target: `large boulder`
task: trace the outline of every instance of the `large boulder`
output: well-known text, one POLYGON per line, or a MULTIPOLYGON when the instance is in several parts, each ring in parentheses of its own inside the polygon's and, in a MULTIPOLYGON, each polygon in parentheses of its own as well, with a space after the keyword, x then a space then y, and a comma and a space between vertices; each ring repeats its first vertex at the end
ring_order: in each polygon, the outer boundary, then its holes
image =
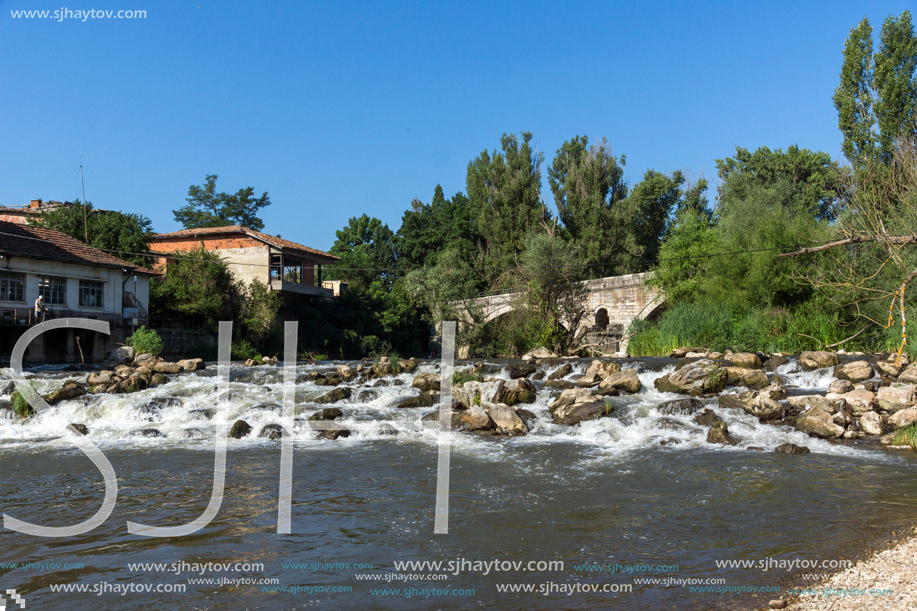
POLYGON ((707 359, 703 359, 684 365, 681 369, 657 378, 654 382, 656 388, 661 391, 701 396, 718 393, 726 385, 727 377, 725 370, 717 365, 714 361, 707 359))
POLYGON ((437 402, 438 398, 430 394, 423 394, 405 398, 399 401, 397 405, 398 408, 408 408, 431 407, 437 402))
POLYGON ((751 388, 762 388, 767 386, 771 383, 764 371, 760 369, 745 368, 737 367, 725 367, 727 378, 727 384, 734 386, 743 386, 751 388))
POLYGON ((516 413, 511 407, 500 403, 487 403, 482 406, 493 422, 498 433, 510 435, 521 435, 528 432, 528 427, 525 423, 516 413))
POLYGON ((710 428, 706 439, 707 443, 714 444, 733 445, 737 445, 738 441, 729 434, 727 422, 722 421, 716 421, 710 428))
POLYGON ((558 355, 552 352, 544 347, 538 347, 522 356, 522 360, 541 359, 558 358, 558 355))
POLYGON ((834 394, 830 393, 825 396, 829 401, 834 400, 843 399, 846 403, 849 410, 854 416, 859 416, 868 411, 874 410, 876 406, 876 395, 871 391, 859 388, 858 388, 843 394, 834 394))
POLYGON ((566 363, 559 367, 548 376, 548 381, 559 380, 568 375, 572 372, 572 364, 566 363))
POLYGON ((699 400, 692 397, 687 399, 680 399, 663 402, 657 406, 658 413, 665 415, 681 415, 688 416, 697 412, 703 408, 703 403, 699 400))
POLYGON ((205 364, 202 358, 193 358, 189 359, 183 359, 176 362, 182 372, 191 372, 205 369, 205 364))
POLYGON ((905 383, 913 384, 917 384, 917 362, 906 367, 898 377, 898 382, 905 383))
POLYGON ((111 351, 108 357, 107 361, 114 365, 121 364, 127 364, 132 363, 135 357, 135 349, 130 346, 121 346, 111 351))
POLYGON ((835 353, 824 351, 807 351, 800 354, 800 363, 804 369, 812 370, 835 366, 839 362, 835 353))
POLYGON ((844 394, 851 391, 855 388, 853 384, 848 380, 833 380, 829 385, 827 392, 834 394, 844 394))
POLYGON ((240 439, 249 435, 253 429, 245 420, 237 420, 232 426, 229 434, 229 438, 240 439))
POLYGON ((504 390, 506 383, 504 380, 490 380, 486 382, 471 381, 466 382, 460 386, 454 386, 452 392, 455 401, 465 409, 472 407, 474 405, 480 405, 482 401, 493 402, 499 402, 498 397, 504 395, 504 390))
POLYGON ((513 363, 507 367, 508 372, 511 379, 526 378, 533 374, 537 371, 537 367, 533 364, 529 363, 513 363))
POLYGON ((779 445, 775 448, 775 452, 781 453, 798 455, 803 454, 809 454, 810 452, 809 448, 801 446, 796 445, 791 443, 784 443, 779 445))
POLYGON ((915 384, 907 384, 905 385, 899 385, 883 387, 879 388, 876 396, 878 401, 879 408, 885 412, 894 413, 913 405, 917 399, 915 396, 915 384))
POLYGON ((337 366, 336 371, 341 380, 345 382, 350 382, 356 378, 356 374, 351 366, 346 364, 342 364, 337 366))
POLYGON ((849 381, 853 383, 859 383, 870 379, 875 375, 871 366, 866 360, 858 360, 841 365, 836 368, 834 374, 836 378, 849 381))
POLYGON ((637 393, 643 387, 636 371, 631 369, 612 373, 599 383, 599 388, 603 390, 613 389, 622 390, 629 393, 637 393))
POLYGON ((614 408, 610 403, 600 402, 590 402, 586 403, 575 403, 563 406, 551 412, 553 420, 556 424, 573 425, 586 420, 593 420, 604 417, 608 417, 614 413, 614 408))
POLYGON ((337 419, 343 417, 343 412, 338 408, 325 408, 311 415, 308 419, 310 421, 332 421, 337 419))
POLYGON ((834 399, 830 400, 824 396, 820 395, 800 395, 798 396, 791 396, 787 398, 788 403, 794 408, 799 411, 803 411, 813 407, 817 407, 825 411, 833 413, 837 412, 843 407, 844 403, 843 399, 834 399))
MULTIPOLYGON (((462 418, 463 411, 453 411, 449 412, 450 420, 450 429, 455 430, 463 427, 462 418)), ((420 421, 427 422, 440 422, 440 414, 438 410, 436 411, 429 412, 422 417, 420 421)))
POLYGON ((520 378, 511 380, 502 384, 499 391, 495 394, 495 402, 507 405, 512 405, 520 403, 530 404, 535 402, 536 398, 536 389, 533 383, 529 380, 525 378, 520 378))
POLYGON ((102 370, 102 371, 90 373, 86 382, 91 386, 108 385, 115 383, 114 372, 109 370, 102 370))
POLYGON ((595 401, 595 397, 590 390, 583 388, 575 388, 571 389, 563 390, 559 397, 549 406, 549 411, 553 412, 556 410, 569 405, 580 403, 589 403, 595 401))
POLYGON ((326 404, 338 402, 350 398, 352 394, 352 389, 345 387, 339 387, 314 400, 315 403, 322 404, 326 404))
POLYGON ((182 367, 177 363, 169 362, 165 361, 161 361, 154 364, 152 370, 157 373, 166 374, 176 374, 182 372, 182 367))
POLYGON ((71 380, 69 380, 59 389, 53 392, 45 399, 48 405, 54 405, 63 401, 71 400, 84 395, 88 392, 85 384, 71 380))
POLYGON ((898 411, 888 418, 888 427, 893 430, 907 427, 913 424, 917 423, 917 408, 909 408, 898 411))
POLYGON ((427 373, 417 374, 412 383, 412 387, 417 388, 424 392, 436 391, 440 391, 441 377, 437 374, 427 373))
POLYGON ((819 407, 813 407, 798 417, 795 422, 795 427, 799 430, 813 436, 824 438, 840 438, 844 433, 844 427, 836 423, 834 414, 819 407))
POLYGON ((721 408, 739 408, 763 422, 778 420, 785 416, 785 408, 775 399, 770 392, 763 392, 748 391, 735 395, 719 395, 718 402, 721 408))
POLYGON ((859 422, 860 430, 864 433, 871 436, 877 436, 885 433, 885 427, 881 416, 876 412, 872 411, 868 411, 861 416, 859 422))
POLYGON ((583 387, 595 386, 610 375, 621 371, 620 363, 614 362, 605 362, 598 360, 593 360, 583 376, 576 381, 577 385, 583 387))
POLYGON ((904 365, 896 364, 894 360, 887 361, 885 360, 880 360, 875 364, 880 374, 887 377, 896 378, 899 376, 904 369, 904 365))
POLYGON ((725 359, 733 364, 734 367, 746 369, 761 369, 762 365, 760 358, 754 353, 743 352, 739 353, 728 354, 725 359))
POLYGON ((481 405, 474 405, 461 413, 461 421, 464 427, 469 431, 488 430, 495 428, 495 425, 489 414, 484 409, 481 405))

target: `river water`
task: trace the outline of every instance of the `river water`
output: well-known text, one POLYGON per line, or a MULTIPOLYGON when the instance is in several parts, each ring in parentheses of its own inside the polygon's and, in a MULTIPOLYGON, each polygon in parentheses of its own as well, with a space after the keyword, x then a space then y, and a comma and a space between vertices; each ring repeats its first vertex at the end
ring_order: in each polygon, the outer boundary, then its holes
MULTIPOLYGON (((39 538, 0 528, 0 590, 15 589, 32 609, 429 609, 580 609, 693 609, 761 607, 807 573, 825 572, 831 564, 910 526, 917 506, 917 460, 912 453, 895 454, 871 444, 831 444, 783 427, 763 425, 741 411, 718 409, 715 399, 706 401, 742 442, 734 447, 706 444, 706 430, 685 417, 659 415, 656 405, 679 396, 656 391, 651 381, 675 367, 669 360, 625 361, 624 368, 636 368, 645 389, 632 397, 614 397, 615 416, 570 427, 551 424, 547 409, 551 394, 544 388, 529 409, 539 417, 526 437, 493 439, 460 432, 442 433, 451 443, 449 533, 434 534, 439 432, 418 425, 430 408, 396 408, 397 401, 419 393, 410 384, 417 372, 437 373, 438 363, 425 361, 415 373, 387 378, 401 386, 350 383, 354 396, 337 404, 355 434, 334 441, 322 440, 301 420, 296 429, 293 472, 292 534, 277 535, 280 442, 255 437, 264 425, 280 422, 282 368, 233 366, 227 422, 243 419, 253 426, 252 437, 229 441, 226 493, 218 516, 197 534, 178 538, 147 538, 127 533, 126 521, 167 527, 195 520, 206 508, 212 484, 215 421, 212 417, 220 393, 215 368, 174 377, 168 384, 131 395, 96 395, 65 402, 23 424, 0 418, 0 511, 18 519, 50 526, 74 525, 96 513, 105 492, 100 472, 72 443, 66 424, 86 424, 90 438, 107 456, 118 475, 119 501, 108 521, 88 534, 60 539, 39 538), (810 455, 783 455, 772 450, 787 441, 810 448, 810 455), (754 568, 717 567, 729 559, 755 562, 754 568), (442 562, 442 566, 395 567, 403 561, 442 562), (374 426, 358 426, 372 420, 390 422, 399 434, 374 426), (163 437, 139 437, 138 430, 157 429, 163 437), (826 568, 799 567, 813 560, 826 568)), ((827 390, 831 371, 802 372, 794 361, 778 370, 795 392, 827 390)), ((27 374, 40 393, 87 374, 46 369, 27 374)), ((309 401, 330 390, 302 380, 297 387, 297 414, 304 417, 320 409, 309 401)), ((332 364, 297 366, 300 381, 312 370, 327 370, 332 364)), ((576 360, 570 380, 582 375, 588 362, 576 360)), ((509 379, 503 362, 493 362, 494 376, 509 379)))

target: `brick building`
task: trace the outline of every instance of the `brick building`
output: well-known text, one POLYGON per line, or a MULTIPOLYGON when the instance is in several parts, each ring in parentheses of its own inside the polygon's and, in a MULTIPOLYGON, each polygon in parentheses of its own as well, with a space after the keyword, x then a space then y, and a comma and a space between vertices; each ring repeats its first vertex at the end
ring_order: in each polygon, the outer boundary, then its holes
POLYGON ((150 245, 151 250, 165 255, 159 260, 158 265, 167 264, 170 254, 188 253, 202 249, 218 253, 239 280, 247 285, 258 279, 272 290, 280 291, 284 304, 291 304, 303 298, 332 297, 340 293, 341 283, 322 281, 322 267, 340 259, 336 256, 313 248, 242 226, 235 225, 223 227, 188 229, 175 232, 155 235, 150 245))

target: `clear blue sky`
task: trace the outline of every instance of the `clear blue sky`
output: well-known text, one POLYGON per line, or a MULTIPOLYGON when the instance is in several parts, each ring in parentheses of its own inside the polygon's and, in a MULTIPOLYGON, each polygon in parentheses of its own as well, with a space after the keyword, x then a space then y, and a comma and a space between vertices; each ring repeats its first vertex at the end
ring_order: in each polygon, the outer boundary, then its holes
MULTIPOLYGON (((487 2, 286 2, 106 0, 0 0, 0 205, 23 205, 33 198, 71 200, 80 197, 80 153, 86 170, 86 196, 98 207, 144 213, 159 232, 178 229, 170 211, 184 204, 189 184, 200 184, 208 173, 219 174, 218 188, 231 192, 248 185, 270 194, 273 204, 263 212, 267 232, 326 250, 348 218, 366 212, 398 229, 402 213, 415 196, 428 202, 438 182, 449 195, 464 188, 467 162, 483 150, 498 147, 501 133, 530 131, 549 162, 561 142, 578 134, 607 139, 616 153, 627 155, 626 178, 633 185, 647 169, 685 171, 690 178, 715 178, 715 159, 731 155, 735 146, 783 148, 793 143, 842 157, 831 96, 837 83, 845 37, 865 14, 877 30, 885 16, 910 8, 907 1, 833 2, 487 2), (51 20, 12 18, 11 10, 146 9, 146 19, 51 20)), ((545 183, 543 199, 553 201, 545 183)))

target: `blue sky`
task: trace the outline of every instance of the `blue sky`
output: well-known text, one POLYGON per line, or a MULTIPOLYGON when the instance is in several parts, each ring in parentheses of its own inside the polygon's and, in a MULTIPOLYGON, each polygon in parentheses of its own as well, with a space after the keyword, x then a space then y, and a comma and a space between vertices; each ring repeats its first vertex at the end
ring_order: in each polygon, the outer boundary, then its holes
MULTIPOLYGON (((202 183, 206 174, 219 174, 218 188, 231 192, 247 185, 269 193, 273 204, 262 213, 268 232, 326 250, 348 218, 365 212, 398 229, 402 214, 415 196, 428 202, 438 182, 449 195, 464 188, 467 163, 484 149, 497 148, 502 133, 530 131, 548 163, 562 142, 578 134, 607 139, 616 154, 627 155, 626 179, 634 185, 647 169, 684 171, 691 179, 716 177, 715 159, 731 155, 736 146, 784 148, 793 143, 842 158, 833 102, 846 34, 866 14, 877 30, 885 16, 908 9, 908 2, 576 2, 572 3, 500 2, 284 2, 105 0, 0 0, 0 205, 23 205, 33 198, 71 200, 80 197, 80 154, 85 165, 87 198, 98 207, 144 213, 159 232, 178 229, 170 211, 184 204, 189 185, 202 183), (11 10, 146 9, 146 19, 13 19, 11 10)), ((553 201, 545 180, 543 199, 553 201)))

